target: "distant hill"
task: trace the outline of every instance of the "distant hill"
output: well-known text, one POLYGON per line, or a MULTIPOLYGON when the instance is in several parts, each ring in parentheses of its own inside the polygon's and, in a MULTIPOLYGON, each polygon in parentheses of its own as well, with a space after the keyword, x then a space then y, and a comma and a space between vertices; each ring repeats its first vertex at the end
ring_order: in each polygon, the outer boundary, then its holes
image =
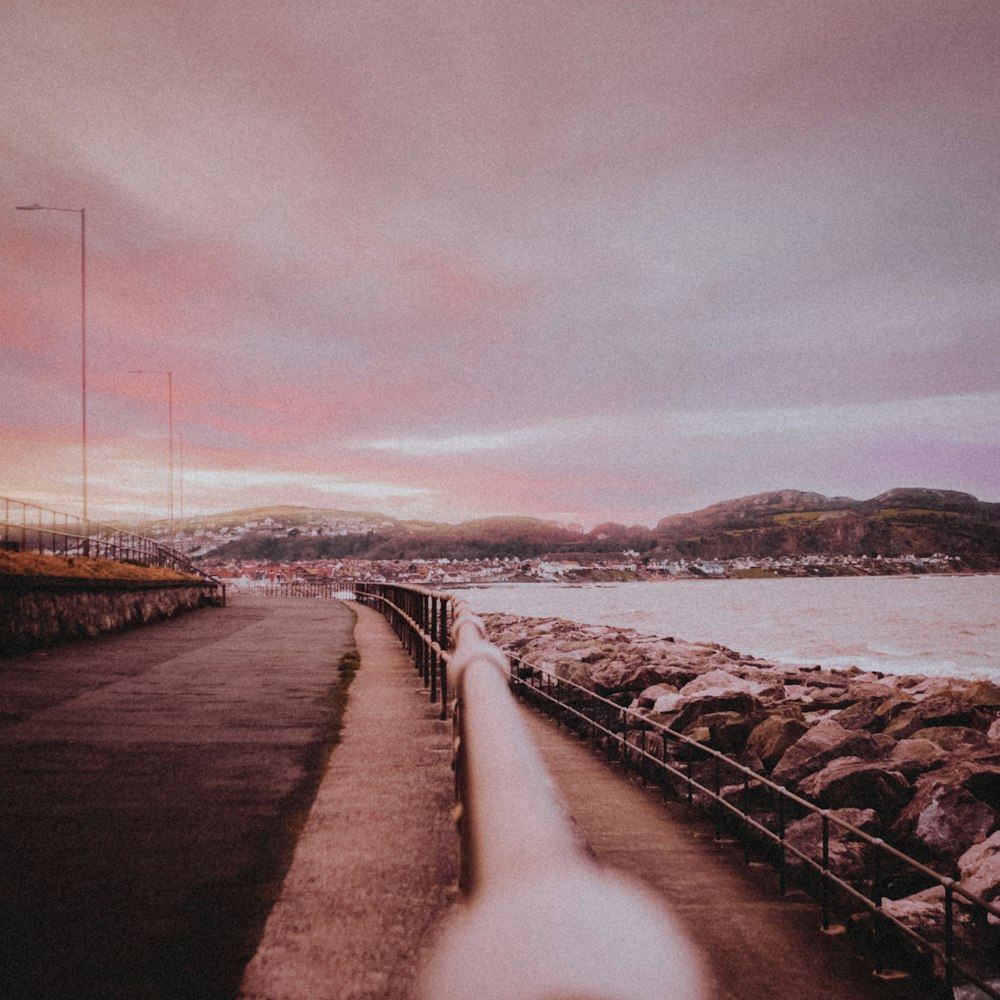
MULTIPOLYGON (((781 490, 724 501, 696 511, 664 517, 655 529, 605 522, 586 532, 541 519, 526 517, 491 517, 455 524, 401 520, 377 513, 289 506, 250 508, 179 522, 176 527, 188 536, 189 546, 201 555, 236 560, 301 561, 353 557, 385 560, 570 557, 574 554, 634 551, 647 558, 684 561, 817 556, 928 556, 938 553, 962 559, 962 569, 1000 570, 1000 504, 983 502, 969 494, 945 490, 908 488, 894 489, 866 501, 794 490, 781 490)), ((149 526, 154 533, 166 532, 166 521, 149 526)))
POLYGON ((899 488, 862 501, 793 490, 770 492, 725 501, 691 513, 665 517, 657 524, 657 556, 684 559, 780 558, 808 555, 891 557, 910 555, 922 557, 939 553, 960 558, 965 568, 987 570, 1000 569, 1000 504, 984 502, 967 493, 923 488, 899 488))

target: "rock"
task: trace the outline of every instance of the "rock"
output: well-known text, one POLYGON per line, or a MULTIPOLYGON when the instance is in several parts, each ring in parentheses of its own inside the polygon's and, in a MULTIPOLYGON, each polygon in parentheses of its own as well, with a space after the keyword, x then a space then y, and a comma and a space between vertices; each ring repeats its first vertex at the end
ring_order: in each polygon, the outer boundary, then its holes
POLYGON ((704 714, 695 724, 699 727, 706 727, 709 731, 708 745, 722 752, 731 754, 740 752, 747 746, 747 739, 754 726, 760 721, 759 716, 748 716, 739 712, 727 711, 704 714))
POLYGON ((963 691, 956 695, 957 700, 963 701, 970 705, 982 707, 1000 707, 1000 685, 985 679, 980 679, 973 682, 963 691))
MULTIPOLYGON (((829 823, 829 854, 830 870, 840 877, 847 880, 860 878, 868 873, 871 867, 871 847, 834 822, 829 823)), ((818 814, 810 814, 804 818, 788 825, 785 838, 787 844, 813 860, 822 861, 822 817, 818 814)), ((832 818, 841 820, 873 836, 878 836, 880 825, 877 814, 873 809, 841 808, 829 811, 832 818)), ((786 863, 798 867, 804 863, 789 851, 786 855, 786 863)))
POLYGON ((1000 830, 982 842, 973 846, 959 858, 958 863, 960 881, 963 888, 989 902, 993 902, 1000 898, 1000 830))
POLYGON ((833 761, 819 771, 805 777, 797 784, 799 793, 826 808, 857 808, 874 810, 885 823, 891 822, 910 798, 911 786, 899 772, 886 769, 885 763, 852 757, 845 757, 833 761))
POLYGON ((842 709, 851 705, 853 701, 847 692, 847 688, 836 686, 830 686, 821 688, 813 688, 805 700, 812 709, 842 709))
POLYGON ((698 694, 726 694, 736 691, 748 692, 756 695, 766 686, 722 670, 711 670, 697 677, 681 688, 681 693, 687 696, 698 694))
POLYGON ((912 782, 922 773, 942 766, 947 758, 946 752, 937 744, 929 740, 917 738, 900 740, 891 750, 889 756, 892 769, 897 770, 912 782))
POLYGON ((919 731, 919 738, 933 742, 947 752, 951 752, 957 749, 977 750, 986 746, 987 742, 987 735, 980 731, 961 726, 936 726, 924 728, 919 731))
POLYGON ((940 858, 955 860, 970 848, 990 835, 1000 824, 1000 815, 991 805, 979 799, 967 786, 971 781, 973 787, 978 787, 976 780, 984 778, 1000 786, 1000 767, 973 762, 963 762, 930 772, 918 778, 914 797, 902 811, 892 829, 892 839, 940 858))
POLYGON ((651 686, 643 690, 638 697, 638 707, 648 709, 653 708, 658 698, 664 695, 672 694, 676 694, 678 690, 673 684, 659 683, 651 686))
POLYGON ((735 690, 730 693, 722 694, 703 693, 690 698, 685 697, 685 702, 680 708, 679 714, 673 724, 673 728, 683 732, 705 715, 718 712, 735 712, 747 716, 756 716, 762 718, 764 714, 763 705, 757 698, 748 692, 735 690))
POLYGON ((784 687, 786 700, 790 701, 807 702, 810 698, 810 693, 811 689, 801 684, 790 684, 786 683, 784 687))
MULTIPOLYGON (((935 886, 900 899, 882 898, 882 908, 886 913, 927 940, 938 943, 943 942, 945 918, 944 909, 945 891, 943 886, 935 886)), ((972 914, 969 909, 957 904, 953 909, 953 930, 958 942, 967 948, 971 935, 972 914)))
POLYGON ((855 702, 862 700, 876 699, 882 701, 897 694, 897 686, 885 680, 877 680, 871 677, 856 679, 847 685, 848 695, 855 702))
POLYGON ((974 706, 945 695, 933 695, 899 712, 888 724, 885 729, 886 734, 897 739, 902 739, 912 735, 925 727, 950 726, 963 726, 984 732, 989 728, 991 721, 989 716, 974 706))
POLYGON ((755 753, 769 770, 773 768, 788 748, 803 736, 809 729, 801 719, 772 715, 755 726, 749 735, 747 742, 747 749, 755 753))
POLYGON ((768 715, 774 717, 795 719, 801 722, 804 721, 804 716, 800 705, 793 703, 786 702, 778 705, 769 705, 767 708, 768 715))
POLYGON ((1000 978, 984 979, 985 984, 994 992, 991 994, 987 994, 977 986, 971 983, 960 984, 954 987, 952 1000, 988 1000, 991 995, 1000 995, 1000 978))
POLYGON ((987 733, 987 741, 994 744, 1000 744, 1000 718, 997 718, 991 725, 987 733))
POLYGON ((699 676, 699 671, 686 666, 678 666, 674 664, 657 664, 656 669, 660 679, 664 683, 672 685, 679 690, 699 676))
POLYGON ((879 746, 870 734, 846 730, 830 718, 818 723, 790 746, 775 766, 771 774, 774 779, 786 784, 793 784, 805 776, 820 769, 836 758, 850 756, 871 759, 879 754, 879 746))
POLYGON ((630 664, 617 660, 593 670, 590 677, 594 692, 604 696, 613 692, 628 691, 639 692, 663 680, 663 675, 657 667, 646 663, 638 664, 630 664))
POLYGON ((591 671, 589 666, 578 661, 566 661, 562 660, 554 661, 547 659, 537 659, 532 661, 538 665, 544 673, 548 673, 563 680, 566 680, 585 688, 592 689, 591 676, 591 671))
POLYGON ((885 697, 872 696, 861 699, 850 706, 839 711, 835 717, 838 724, 849 730, 865 730, 874 732, 884 730, 885 722, 884 715, 878 712, 885 702, 885 697))
POLYGON ((659 716, 671 713, 676 713, 686 702, 684 696, 676 692, 662 695, 657 699, 652 708, 652 713, 659 716))

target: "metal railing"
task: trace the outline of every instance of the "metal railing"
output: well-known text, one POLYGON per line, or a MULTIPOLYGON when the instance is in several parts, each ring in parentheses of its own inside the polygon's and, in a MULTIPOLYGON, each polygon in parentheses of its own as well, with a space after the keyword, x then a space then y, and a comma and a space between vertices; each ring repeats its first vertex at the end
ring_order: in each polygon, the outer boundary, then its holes
POLYGON ((357 600, 385 614, 445 713, 448 691, 453 695, 456 819, 461 845, 461 886, 467 903, 445 932, 422 975, 419 996, 429 999, 523 1000, 585 996, 594 1000, 631 1000, 666 995, 682 1000, 702 997, 704 977, 698 959, 678 925, 649 891, 595 866, 555 792, 509 690, 507 661, 501 650, 485 641, 483 623, 459 600, 420 588, 358 583, 357 600))
POLYGON ((942 982, 949 998, 957 981, 970 982, 990 998, 1000 998, 996 950, 982 943, 996 937, 1000 908, 913 858, 722 753, 570 681, 557 677, 512 654, 510 680, 514 693, 591 742, 603 755, 668 793, 678 796, 713 816, 717 841, 731 834, 742 844, 746 861, 754 854, 778 868, 782 895, 792 877, 821 903, 823 930, 831 931, 831 911, 850 915, 867 911, 873 924, 868 938, 877 974, 885 974, 890 961, 904 960, 911 965, 914 953, 924 959, 923 970, 942 982), (886 910, 883 901, 935 886, 941 890, 940 934, 931 939, 886 910), (785 835, 794 820, 814 816, 817 829, 815 854, 803 849, 785 835))
POLYGON ((230 585, 231 591, 242 595, 272 597, 291 597, 348 600, 353 600, 355 580, 347 578, 342 579, 317 581, 295 580, 288 582, 278 582, 264 580, 234 583, 230 585))
POLYGON ((218 588, 224 604, 226 588, 221 581, 203 571, 184 554, 169 546, 150 538, 125 531, 117 527, 81 518, 13 498, 0 497, 0 544, 4 549, 64 557, 81 557, 113 560, 163 568, 196 576, 218 588))

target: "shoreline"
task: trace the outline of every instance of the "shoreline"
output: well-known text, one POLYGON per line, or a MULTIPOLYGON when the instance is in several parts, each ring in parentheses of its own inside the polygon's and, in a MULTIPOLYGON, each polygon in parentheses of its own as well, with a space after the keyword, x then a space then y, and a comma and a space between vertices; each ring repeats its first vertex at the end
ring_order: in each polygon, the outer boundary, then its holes
MULTIPOLYGON (((989 680, 866 671, 856 666, 834 668, 778 662, 740 653, 715 642, 691 642, 609 625, 589 625, 554 617, 537 618, 487 611, 481 614, 490 640, 535 669, 577 684, 618 704, 637 727, 666 726, 719 751, 804 798, 893 845, 991 902, 1000 901, 1000 685, 989 680)), ((939 909, 925 890, 885 901, 886 909, 903 922, 926 931, 939 909)), ((788 830, 790 839, 816 837, 806 826, 788 830)), ((1000 947, 1000 927, 993 927, 994 946, 1000 947)))
POLYGON ((501 584, 465 588, 454 592, 478 612, 504 612, 528 616, 554 616, 607 626, 624 626, 650 633, 696 641, 715 641, 773 662, 820 664, 830 668, 854 665, 866 670, 908 675, 917 673, 952 676, 961 679, 985 678, 1000 684, 1000 633, 996 611, 1000 597, 1000 575, 984 575, 927 579, 921 583, 883 585, 882 579, 831 579, 812 582, 782 581, 759 587, 752 582, 723 582, 712 586, 676 581, 672 588, 651 583, 551 584, 540 586, 501 584))

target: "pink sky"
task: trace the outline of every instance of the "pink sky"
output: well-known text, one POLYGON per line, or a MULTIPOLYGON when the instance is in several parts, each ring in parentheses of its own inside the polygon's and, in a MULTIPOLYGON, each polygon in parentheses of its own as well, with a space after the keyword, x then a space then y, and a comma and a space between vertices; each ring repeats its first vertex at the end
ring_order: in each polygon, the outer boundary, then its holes
POLYGON ((178 502, 182 434, 186 512, 289 502, 446 520, 500 513, 643 523, 738 495, 786 487, 866 498, 896 485, 955 488, 1000 501, 1000 59, 1000 5, 993 0, 836 0, 565 2, 220 0, 47 2, 9 0, 3 4, 0 127, 0 494, 80 510, 80 247, 77 215, 14 211, 17 204, 87 207, 90 516, 163 515, 167 498, 167 379, 127 374, 130 369, 173 370, 178 502))

